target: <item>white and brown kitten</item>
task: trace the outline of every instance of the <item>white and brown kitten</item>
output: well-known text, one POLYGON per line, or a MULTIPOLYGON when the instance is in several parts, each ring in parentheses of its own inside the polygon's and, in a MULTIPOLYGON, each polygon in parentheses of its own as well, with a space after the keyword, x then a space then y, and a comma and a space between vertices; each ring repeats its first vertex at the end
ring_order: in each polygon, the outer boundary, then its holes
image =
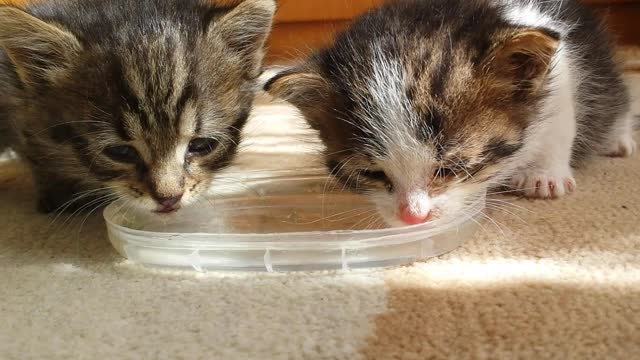
POLYGON ((303 64, 279 73, 264 88, 273 95, 297 106, 320 135, 327 148, 326 159, 332 173, 355 190, 370 191, 387 221, 392 224, 416 224, 447 215, 455 215, 467 201, 483 194, 492 187, 508 183, 530 197, 555 198, 572 192, 576 187, 572 169, 594 154, 629 156, 637 147, 632 138, 632 119, 629 109, 629 96, 613 58, 611 39, 593 13, 577 0, 408 0, 391 2, 358 18, 350 28, 338 36, 333 45, 316 53, 303 64))
POLYGON ((157 212, 171 212, 192 201, 208 187, 218 170, 228 165, 236 151, 242 128, 250 112, 263 56, 263 46, 270 29, 275 8, 275 0, 246 0, 219 4, 210 0, 51 0, 35 3, 24 9, 0 5, 0 142, 0 149, 10 146, 31 165, 39 191, 39 209, 45 212, 82 207, 118 197, 133 199, 132 203, 157 212))

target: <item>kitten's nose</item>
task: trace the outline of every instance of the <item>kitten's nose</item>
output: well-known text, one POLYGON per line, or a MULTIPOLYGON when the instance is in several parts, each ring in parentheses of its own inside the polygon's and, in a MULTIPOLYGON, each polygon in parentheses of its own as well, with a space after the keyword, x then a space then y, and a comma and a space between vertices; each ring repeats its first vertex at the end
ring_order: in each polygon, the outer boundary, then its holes
POLYGON ((416 214, 410 210, 408 206, 402 206, 400 212, 400 217, 402 221, 409 225, 415 225, 424 223, 431 219, 432 215, 432 211, 430 211, 425 215, 416 214))
POLYGON ((175 196, 161 197, 157 197, 156 200, 162 207, 167 208, 169 209, 174 207, 182 198, 183 194, 180 194, 175 196))

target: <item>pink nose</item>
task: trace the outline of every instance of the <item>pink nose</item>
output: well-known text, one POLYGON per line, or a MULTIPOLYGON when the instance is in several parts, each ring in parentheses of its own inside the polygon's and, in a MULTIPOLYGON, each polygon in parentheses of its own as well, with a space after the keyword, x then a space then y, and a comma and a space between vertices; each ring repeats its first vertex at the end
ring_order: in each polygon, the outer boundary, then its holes
POLYGON ((162 207, 167 209, 172 208, 177 204, 179 203, 182 198, 183 194, 179 194, 175 196, 160 196, 156 197, 156 202, 162 207))
POLYGON ((413 213, 407 206, 402 206, 400 212, 400 217, 402 221, 409 225, 415 225, 423 223, 429 220, 432 215, 431 211, 424 216, 417 214, 413 213))

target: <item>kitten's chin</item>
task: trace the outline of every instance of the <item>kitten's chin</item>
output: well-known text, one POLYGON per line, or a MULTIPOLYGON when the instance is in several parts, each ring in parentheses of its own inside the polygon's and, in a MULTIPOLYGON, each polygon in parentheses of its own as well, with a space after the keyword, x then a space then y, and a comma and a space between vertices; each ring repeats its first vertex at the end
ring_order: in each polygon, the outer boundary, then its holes
POLYGON ((177 213, 182 207, 179 204, 178 206, 170 208, 159 207, 155 207, 157 208, 152 211, 155 213, 161 215, 169 215, 177 213))

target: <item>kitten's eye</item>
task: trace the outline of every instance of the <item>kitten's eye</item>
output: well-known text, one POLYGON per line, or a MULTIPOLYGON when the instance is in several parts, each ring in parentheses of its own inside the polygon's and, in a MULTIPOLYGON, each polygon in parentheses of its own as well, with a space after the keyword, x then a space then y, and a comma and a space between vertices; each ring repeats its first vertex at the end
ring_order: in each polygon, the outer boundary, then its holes
POLYGON ((389 192, 393 192, 393 185, 391 181, 384 171, 380 170, 372 170, 364 169, 359 171, 360 175, 375 181, 379 181, 383 183, 385 187, 389 192))
POLYGON ((364 176, 373 180, 384 181, 388 181, 388 178, 385 172, 381 170, 360 170, 360 175, 364 176))
POLYGON ((119 145, 117 146, 112 146, 105 148, 104 152, 108 157, 115 161, 127 163, 135 163, 140 161, 140 157, 137 151, 133 146, 127 145, 119 145))
POLYGON ((444 178, 448 178, 455 177, 457 176, 453 169, 441 167, 442 168, 437 169, 434 175, 434 177, 444 178))
POLYGON ((218 143, 215 139, 209 138, 197 138, 192 140, 189 144, 188 149, 188 153, 192 155, 202 156, 210 153, 217 147, 218 143))

